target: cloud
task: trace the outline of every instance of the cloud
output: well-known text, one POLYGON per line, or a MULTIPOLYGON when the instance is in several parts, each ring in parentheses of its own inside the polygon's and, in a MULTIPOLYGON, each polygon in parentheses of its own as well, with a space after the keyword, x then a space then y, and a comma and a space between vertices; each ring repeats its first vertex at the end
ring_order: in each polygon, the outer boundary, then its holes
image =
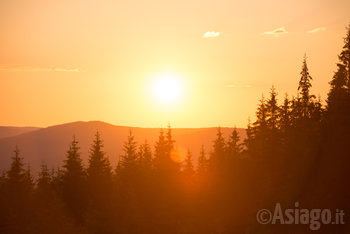
POLYGON ((213 38, 218 37, 222 34, 220 32, 212 31, 207 31, 209 32, 205 32, 202 37, 205 38, 213 38))
POLYGON ((266 35, 272 35, 276 37, 277 37, 283 34, 287 34, 289 32, 284 28, 286 27, 279 27, 281 28, 277 28, 271 31, 264 32, 263 34, 266 35))
POLYGON ((224 87, 231 88, 251 88, 254 86, 247 84, 229 84, 224 87))
POLYGON ((326 28, 324 27, 317 27, 319 28, 315 28, 311 30, 307 31, 307 33, 316 33, 321 32, 326 30, 326 28))
POLYGON ((25 72, 84 72, 86 71, 82 70, 74 68, 46 68, 40 67, 22 66, 0 66, 0 71, 4 71, 25 72))

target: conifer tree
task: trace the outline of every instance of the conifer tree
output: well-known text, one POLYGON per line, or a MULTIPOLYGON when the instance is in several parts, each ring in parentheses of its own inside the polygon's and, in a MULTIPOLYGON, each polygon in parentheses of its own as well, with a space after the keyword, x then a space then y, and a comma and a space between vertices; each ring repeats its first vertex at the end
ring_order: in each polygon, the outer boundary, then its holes
POLYGON ((300 74, 301 76, 299 83, 298 90, 301 97, 301 117, 304 118, 308 118, 310 113, 309 112, 310 100, 315 97, 314 95, 310 95, 310 88, 312 87, 311 80, 312 82, 312 77, 310 76, 307 64, 307 59, 305 54, 303 62, 302 69, 302 70, 300 74))
POLYGON ((163 175, 167 174, 169 176, 174 176, 179 170, 179 164, 172 159, 172 154, 175 154, 174 143, 175 142, 172 138, 171 132, 171 128, 169 127, 167 132, 167 136, 165 137, 162 129, 160 133, 158 140, 155 145, 154 158, 154 164, 155 170, 163 174, 163 175))
POLYGON ((168 157, 167 148, 167 143, 165 139, 163 129, 161 129, 160 132, 158 139, 158 140, 155 145, 154 158, 154 163, 156 168, 160 166, 158 165, 168 157))
POLYGON ((83 214, 86 208, 86 173, 82 163, 82 161, 79 150, 78 142, 74 136, 72 141, 67 152, 67 157, 63 166, 64 170, 62 176, 62 192, 63 198, 67 206, 67 208, 71 210, 73 216, 80 221, 82 221, 83 214))
POLYGON ((170 124, 168 126, 166 139, 168 151, 169 155, 174 148, 175 139, 174 141, 172 137, 172 132, 170 124))
POLYGON ((265 132, 265 131, 267 128, 267 108, 266 101, 264 95, 262 95, 262 97, 259 101, 258 107, 256 113, 256 120, 253 125, 254 127, 254 132, 255 136, 259 135, 261 133, 265 132))
POLYGON ((124 143, 123 148, 123 152, 124 152, 121 158, 121 168, 129 170, 127 169, 135 168, 137 165, 138 158, 137 149, 137 144, 131 131, 130 130, 127 141, 124 143))
POLYGON ((346 29, 347 29, 347 33, 344 39, 344 44, 343 49, 339 56, 338 57, 340 61, 340 65, 341 63, 345 68, 345 73, 347 84, 346 84, 349 94, 350 92, 350 22, 348 26, 346 29))
POLYGON ((288 95, 286 92, 285 97, 282 105, 279 109, 280 123, 279 123, 281 131, 285 134, 288 128, 289 129, 291 125, 291 119, 290 114, 291 116, 291 110, 290 101, 288 97, 288 95))
POLYGON ((192 177, 194 174, 194 169, 192 155, 190 151, 188 149, 187 153, 184 163, 183 168, 183 172, 186 177, 192 177))
POLYGON ((150 146, 147 141, 146 139, 145 142, 139 146, 139 147, 138 155, 139 163, 144 169, 148 169, 151 170, 152 168, 152 154, 150 146))
POLYGON ((97 186, 98 184, 106 182, 111 180, 112 175, 110 163, 103 150, 104 144, 103 146, 103 141, 101 140, 100 133, 97 131, 95 135, 95 138, 92 145, 91 144, 89 160, 89 165, 87 169, 87 178, 89 183, 93 186, 97 186))
POLYGON ((277 93, 273 85, 270 92, 270 97, 267 101, 266 105, 267 113, 267 118, 266 122, 267 126, 270 130, 275 131, 278 129, 279 113, 279 107, 277 101, 277 93))
POLYGON ((213 152, 211 153, 210 162, 210 166, 216 169, 219 169, 223 167, 226 163, 227 156, 226 153, 227 153, 226 148, 226 143, 225 139, 223 135, 220 127, 218 127, 217 130, 216 138, 213 143, 213 152))
POLYGON ((37 189, 40 191, 46 191, 50 189, 51 183, 51 175, 48 169, 47 164, 43 163, 41 165, 41 172, 40 170, 39 175, 37 181, 37 189))
POLYGON ((347 33, 344 39, 344 44, 343 49, 338 57, 340 62, 337 64, 338 68, 333 77, 330 83, 331 88, 328 94, 327 105, 327 112, 335 117, 336 115, 338 119, 344 118, 345 121, 350 115, 350 110, 349 112, 350 106, 350 23, 347 28, 347 33))
POLYGON ((250 155, 250 156, 254 155, 254 130, 252 125, 251 122, 250 118, 248 118, 248 122, 246 130, 246 138, 244 140, 244 145, 246 149, 243 152, 250 155))
POLYGON ((204 144, 203 146, 202 144, 200 152, 198 159, 197 173, 199 174, 203 174, 207 172, 209 163, 207 157, 206 158, 206 153, 204 148, 204 144))
POLYGON ((237 158, 242 151, 242 146, 240 142, 240 138, 238 133, 236 127, 235 127, 231 134, 227 143, 229 157, 232 158, 237 158))
POLYGON ((6 179, 8 191, 11 194, 15 196, 17 195, 24 196, 28 195, 32 190, 33 188, 33 183, 32 178, 29 167, 28 168, 27 170, 24 169, 23 158, 20 157, 20 152, 17 146, 16 146, 12 160, 11 166, 7 173, 6 179))
POLYGON ((266 101, 264 96, 263 95, 261 99, 260 99, 256 113, 256 121, 253 123, 252 132, 253 139, 251 147, 252 147, 251 156, 256 157, 256 156, 260 157, 267 154, 264 152, 266 151, 265 147, 267 143, 268 125, 267 121, 268 115, 268 111, 266 101))

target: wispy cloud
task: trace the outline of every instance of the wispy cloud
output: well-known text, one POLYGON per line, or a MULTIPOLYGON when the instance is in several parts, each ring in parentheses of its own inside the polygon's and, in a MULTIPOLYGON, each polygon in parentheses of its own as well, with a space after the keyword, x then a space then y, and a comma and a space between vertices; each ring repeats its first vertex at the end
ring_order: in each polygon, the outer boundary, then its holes
POLYGON ((315 28, 311 30, 307 31, 307 33, 316 33, 321 32, 326 30, 326 28, 324 27, 317 27, 319 28, 315 28))
POLYGON ((205 38, 213 38, 218 37, 222 34, 220 32, 212 31, 207 31, 209 32, 205 32, 202 37, 205 38))
POLYGON ((231 88, 251 88, 254 86, 247 84, 229 84, 224 87, 231 88))
POLYGON ((277 28, 271 31, 264 32, 263 34, 267 35, 271 35, 277 37, 283 34, 287 34, 289 32, 284 28, 286 27, 279 27, 281 28, 277 28))
POLYGON ((0 71, 12 71, 17 72, 15 71, 22 72, 84 72, 86 71, 82 70, 75 68, 47 68, 41 67, 23 66, 1 66, 0 64, 0 71))

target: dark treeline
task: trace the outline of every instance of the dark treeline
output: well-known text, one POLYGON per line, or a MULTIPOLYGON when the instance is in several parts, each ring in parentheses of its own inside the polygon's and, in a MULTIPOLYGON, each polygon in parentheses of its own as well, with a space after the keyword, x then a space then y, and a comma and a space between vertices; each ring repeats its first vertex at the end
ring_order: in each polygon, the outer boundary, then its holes
MULTIPOLYGON (((267 97, 262 97, 259 102, 254 122, 249 122, 247 129, 247 137, 243 142, 235 129, 228 138, 224 138, 219 128, 211 149, 201 149, 197 164, 193 162, 192 153, 188 152, 184 160, 180 160, 170 127, 165 131, 161 130, 158 141, 153 147, 146 142, 137 145, 131 131, 123 146, 123 153, 116 168, 112 167, 103 149, 103 140, 98 131, 91 145, 88 164, 85 168, 80 155, 78 140, 74 138, 68 148, 62 168, 49 169, 44 163, 36 179, 31 175, 30 168, 24 166, 19 149, 14 150, 11 167, 0 176, 0 233, 279 233, 287 230, 291 233, 306 233, 310 230, 304 225, 262 225, 256 222, 256 212, 263 208, 273 209, 277 201, 285 207, 294 207, 295 201, 307 208, 322 208, 350 210, 350 149, 350 28, 348 28, 343 49, 340 54, 336 72, 330 82, 330 90, 325 104, 317 97, 310 92, 312 81, 305 56, 302 64, 298 89, 295 96, 291 97, 285 95, 279 103, 277 91, 272 87, 267 97)), ((349 225, 328 225, 321 228, 321 232, 330 233, 350 233, 349 225)))

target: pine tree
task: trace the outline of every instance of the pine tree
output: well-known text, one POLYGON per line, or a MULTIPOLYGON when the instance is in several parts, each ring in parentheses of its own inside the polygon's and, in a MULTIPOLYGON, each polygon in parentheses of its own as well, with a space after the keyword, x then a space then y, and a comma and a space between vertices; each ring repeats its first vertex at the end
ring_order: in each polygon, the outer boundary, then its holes
POLYGON ((337 64, 338 68, 333 77, 330 83, 331 88, 328 94, 327 105, 327 113, 332 116, 328 116, 346 122, 350 115, 350 110, 349 112, 350 106, 350 23, 347 29, 347 33, 344 39, 344 44, 343 49, 339 56, 339 63, 337 64))
POLYGON ((30 229, 30 227, 35 220, 33 214, 34 213, 33 204, 33 182, 29 167, 28 169, 24 169, 23 158, 20 157, 20 151, 16 145, 10 168, 6 173, 6 175, 3 179, 4 184, 0 196, 0 218, 2 219, 0 222, 0 233, 2 230, 7 233, 27 233, 30 229), (8 226, 3 226, 3 219, 7 220, 7 224, 5 220, 5 223, 8 226))
POLYGON ((97 131, 95 135, 95 138, 92 145, 90 149, 89 164, 88 168, 87 169, 87 177, 88 181, 92 186, 96 186, 101 183, 111 180, 112 174, 111 170, 111 166, 109 160, 106 156, 104 151, 102 150, 104 145, 103 146, 103 142, 101 139, 99 132, 97 131))
POLYGON ((147 141, 146 139, 145 142, 139 146, 138 156, 139 162, 140 165, 145 169, 151 170, 152 168, 152 154, 150 146, 147 141))
POLYGON ((194 174, 194 169, 192 155, 190 151, 188 149, 186 157, 184 161, 183 170, 184 175, 187 177, 192 177, 194 174))
POLYGON ((346 72, 347 74, 345 65, 341 64, 337 64, 338 68, 337 73, 336 71, 333 77, 333 78, 330 82, 331 89, 330 90, 328 94, 328 98, 327 102, 328 106, 328 111, 338 113, 344 111, 347 101, 347 96, 348 88, 346 87, 347 83, 346 72))
POLYGON ((48 191, 50 189, 51 185, 51 175, 48 169, 47 164, 43 163, 41 165, 41 172, 40 170, 39 175, 37 181, 37 189, 40 191, 48 191))
POLYGON ((154 164, 155 170, 159 172, 164 175, 166 174, 169 176, 173 176, 179 171, 180 167, 179 168, 179 163, 174 161, 172 157, 176 156, 176 151, 174 148, 174 142, 175 142, 172 138, 171 132, 171 128, 169 127, 167 132, 167 136, 165 137, 162 129, 160 133, 158 140, 155 145, 154 158, 154 164))
POLYGON ((254 130, 252 125, 251 122, 250 118, 248 118, 248 122, 246 130, 246 138, 244 140, 244 145, 246 149, 242 152, 251 156, 254 155, 254 130))
POLYGON ((124 169, 128 169, 135 168, 137 164, 138 159, 137 148, 137 144, 131 131, 130 130, 129 135, 127 141, 124 143, 123 148, 124 153, 123 154, 121 158, 121 167, 124 169))
POLYGON ((266 122, 267 126, 270 130, 275 131, 278 129, 279 113, 279 107, 277 101, 277 93, 273 85, 270 92, 270 97, 267 101, 266 107, 267 111, 267 118, 266 122))
POLYGON ((25 171, 23 167, 23 158, 20 157, 20 152, 17 146, 16 147, 14 151, 14 156, 12 157, 12 161, 10 169, 7 172, 7 183, 10 187, 11 190, 16 190, 23 186, 25 179, 25 171))
POLYGON ((346 29, 347 29, 347 33, 344 39, 344 44, 343 49, 339 56, 338 57, 340 61, 340 64, 344 66, 345 68, 345 80, 347 81, 346 85, 349 93, 350 95, 350 22, 348 26, 346 29))
POLYGON ((228 153, 230 158, 238 158, 238 157, 242 151, 242 146, 240 142, 240 138, 238 133, 236 127, 235 127, 231 134, 229 139, 227 143, 228 153))
POLYGON ((256 120, 253 125, 254 127, 254 134, 257 135, 258 135, 263 132, 267 129, 267 108, 266 101, 264 95, 262 95, 262 97, 259 101, 258 107, 256 113, 256 120))
POLYGON ((201 147, 200 154, 198 158, 198 162, 197 171, 198 174, 203 174, 207 172, 209 163, 207 157, 206 158, 206 154, 203 144, 201 147))
POLYGON ((251 151, 251 156, 256 157, 260 157, 266 155, 265 150, 266 152, 265 146, 267 145, 268 133, 268 122, 267 124, 268 112, 267 105, 264 97, 263 95, 261 99, 260 99, 256 113, 256 120, 253 124, 253 126, 251 129, 251 135, 253 136, 251 144, 250 153, 251 151))
POLYGON ((31 175, 30 169, 29 165, 26 170, 24 169, 23 158, 20 157, 20 152, 17 146, 16 147, 14 151, 14 156, 12 157, 12 161, 10 169, 7 171, 6 182, 9 193, 14 195, 16 194, 26 196, 32 192, 33 188, 33 179, 31 175))
POLYGON ((315 97, 314 95, 310 95, 310 89, 312 86, 311 84, 312 78, 309 73, 307 63, 306 56, 305 54, 302 67, 301 76, 299 83, 298 90, 301 97, 301 114, 303 118, 308 118, 309 116, 309 111, 310 99, 315 97))
POLYGON ((80 155, 79 149, 78 142, 74 136, 72 141, 67 152, 67 157, 64 161, 63 169, 64 168, 62 179, 62 187, 63 199, 66 204, 68 209, 72 212, 72 215, 80 221, 82 221, 83 214, 86 209, 86 174, 82 162, 80 155))
POLYGON ((283 103, 283 104, 279 109, 279 113, 280 119, 279 123, 281 131, 285 134, 286 134, 288 128, 289 129, 291 125, 291 116, 290 118, 291 112, 291 108, 290 104, 291 102, 288 97, 288 95, 286 92, 285 97, 283 103))
POLYGON ((24 177, 26 182, 27 190, 30 192, 32 192, 34 188, 34 178, 33 178, 30 165, 28 165, 26 170, 25 171, 25 175, 24 177))
POLYGON ((169 157, 167 150, 168 149, 166 140, 165 139, 163 129, 161 129, 160 132, 158 139, 158 140, 155 145, 154 158, 154 164, 156 168, 159 168, 160 164, 168 157, 169 157))
POLYGON ((311 103, 311 116, 310 116, 312 120, 317 124, 315 125, 319 125, 320 122, 323 118, 324 110, 322 106, 322 102, 320 94, 317 99, 311 103))
POLYGON ((170 123, 168 126, 166 140, 167 144, 167 148, 169 155, 174 148, 174 145, 175 141, 174 139, 173 141, 171 128, 170 123))
POLYGON ((293 96, 290 102, 291 104, 290 120, 291 126, 295 127, 299 124, 302 114, 302 104, 301 99, 298 92, 296 97, 293 96))
POLYGON ((211 153, 210 160, 210 165, 212 168, 219 169, 223 167, 226 163, 227 162, 226 159, 227 159, 226 154, 227 153, 226 148, 226 143, 225 138, 224 138, 220 127, 218 127, 217 130, 217 136, 213 143, 213 152, 211 153))

